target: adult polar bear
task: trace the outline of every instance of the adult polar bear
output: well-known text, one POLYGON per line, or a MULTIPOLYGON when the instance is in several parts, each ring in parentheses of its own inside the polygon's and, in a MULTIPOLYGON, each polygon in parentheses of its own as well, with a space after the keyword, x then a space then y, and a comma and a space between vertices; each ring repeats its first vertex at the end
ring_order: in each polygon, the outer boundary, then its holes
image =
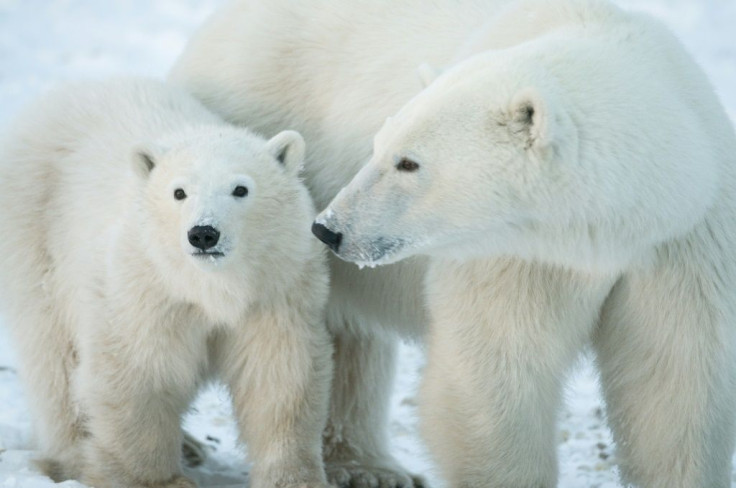
POLYGON ((372 159, 317 219, 317 233, 344 259, 372 264, 387 264, 418 253, 432 256, 426 281, 432 327, 422 403, 424 434, 453 486, 546 487, 555 486, 554 427, 563 374, 586 343, 593 339, 624 481, 638 487, 729 487, 734 439, 736 296, 736 138, 730 123, 703 74, 669 33, 650 19, 626 13, 603 1, 558 0, 555 4, 526 0, 500 18, 500 26, 483 40, 486 50, 447 71, 401 109, 376 135, 372 159))
POLYGON ((728 122, 704 78, 671 36, 649 20, 624 14, 604 2, 524 2, 498 14, 499 3, 466 1, 313 2, 235 2, 214 17, 191 43, 172 75, 212 108, 229 118, 274 134, 287 124, 303 132, 310 147, 307 180, 319 207, 325 205, 367 160, 371 140, 385 117, 400 110, 419 90, 414 68, 423 62, 448 68, 446 74, 402 110, 377 138, 375 159, 334 204, 322 223, 343 241, 337 251, 350 260, 371 261, 393 246, 402 263, 363 272, 335 261, 329 322, 337 337, 337 372, 326 454, 333 480, 342 460, 352 458, 387 482, 380 469, 393 469, 376 422, 386 410, 366 411, 385 402, 389 332, 418 333, 428 318, 419 298, 427 263, 417 253, 453 253, 462 263, 435 259, 428 280, 434 321, 425 397, 428 439, 453 486, 553 486, 556 479, 554 425, 563 375, 583 345, 593 336, 624 479, 642 486, 727 486, 734 431, 733 304, 734 266, 726 251, 733 248, 734 204, 727 192, 734 184, 731 166, 736 149, 728 122), (493 72, 518 74, 496 87, 493 72), (592 153, 605 155, 610 166, 584 158, 592 153), (374 171, 385 174, 386 189, 382 194, 374 171), (440 175, 431 187, 426 174, 440 175))

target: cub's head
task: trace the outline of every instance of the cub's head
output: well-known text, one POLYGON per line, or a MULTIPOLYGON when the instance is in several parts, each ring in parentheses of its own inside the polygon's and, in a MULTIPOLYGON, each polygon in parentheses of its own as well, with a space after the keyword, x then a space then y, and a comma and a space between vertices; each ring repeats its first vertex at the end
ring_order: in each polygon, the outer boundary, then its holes
POLYGON ((243 129, 216 126, 196 128, 141 147, 134 154, 133 165, 143 197, 138 213, 144 247, 154 263, 180 271, 194 267, 193 271, 246 273, 272 259, 297 255, 304 251, 297 248, 309 237, 308 227, 313 211, 311 201, 298 176, 304 154, 304 141, 298 133, 286 130, 267 141, 243 129))

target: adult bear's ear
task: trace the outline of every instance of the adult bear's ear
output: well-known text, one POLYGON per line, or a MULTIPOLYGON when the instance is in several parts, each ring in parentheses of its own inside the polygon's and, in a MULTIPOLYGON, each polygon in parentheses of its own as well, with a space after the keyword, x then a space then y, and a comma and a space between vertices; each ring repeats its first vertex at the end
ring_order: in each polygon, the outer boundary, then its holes
MULTIPOLYGON (((544 95, 537 88, 524 88, 516 93, 511 102, 508 111, 508 125, 512 133, 520 138, 526 149, 531 151, 541 159, 545 160, 553 157, 555 151, 565 139, 576 138, 576 132, 569 116, 559 104, 549 96, 544 95)), ((564 145, 570 145, 566 141, 564 145)))
POLYGON ((146 179, 148 178, 151 172, 155 167, 159 156, 160 150, 152 145, 140 145, 134 149, 132 159, 132 166, 135 174, 141 178, 146 179))
POLYGON ((278 134, 267 142, 267 149, 272 156, 281 164, 285 167, 288 172, 297 175, 302 168, 305 154, 305 143, 302 137, 298 132, 291 130, 287 130, 278 134))
POLYGON ((418 66, 417 70, 417 74, 422 84, 422 87, 425 88, 431 84, 441 74, 441 70, 431 66, 427 63, 423 63, 418 66))

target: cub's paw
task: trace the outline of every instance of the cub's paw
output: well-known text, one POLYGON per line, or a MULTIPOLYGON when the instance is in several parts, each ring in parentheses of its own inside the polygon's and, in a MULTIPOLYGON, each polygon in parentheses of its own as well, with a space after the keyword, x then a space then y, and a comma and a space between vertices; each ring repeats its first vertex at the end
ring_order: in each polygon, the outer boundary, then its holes
POLYGON ((156 488, 197 488, 197 483, 189 478, 181 475, 178 475, 173 477, 170 481, 162 485, 157 486, 156 488))
POLYGON ((182 475, 175 475, 167 480, 163 481, 148 482, 139 480, 137 481, 124 481, 113 478, 106 478, 99 476, 90 476, 88 475, 81 478, 80 481, 87 486, 104 486, 102 487, 115 486, 129 488, 199 488, 196 482, 182 475))
POLYGON ((37 468, 44 474, 53 480, 54 482, 59 483, 68 480, 72 478, 64 467, 63 463, 55 459, 49 458, 40 458, 33 461, 33 462, 37 468))
POLYGON ((71 452, 78 455, 65 457, 64 459, 47 457, 33 459, 33 463, 37 469, 57 483, 69 480, 78 479, 81 475, 81 458, 75 450, 70 449, 71 452))
POLYGON ((137 483, 129 488, 197 488, 198 486, 196 482, 182 475, 176 475, 166 481, 145 483, 137 483))
POLYGON ((381 463, 362 463, 355 461, 345 461, 343 462, 326 462, 325 470, 330 483, 338 488, 424 488, 428 486, 422 477, 410 474, 393 462, 381 463))
POLYGON ((158 483, 147 485, 145 485, 145 488, 197 488, 196 482, 182 475, 176 475, 169 480, 165 482, 158 483))

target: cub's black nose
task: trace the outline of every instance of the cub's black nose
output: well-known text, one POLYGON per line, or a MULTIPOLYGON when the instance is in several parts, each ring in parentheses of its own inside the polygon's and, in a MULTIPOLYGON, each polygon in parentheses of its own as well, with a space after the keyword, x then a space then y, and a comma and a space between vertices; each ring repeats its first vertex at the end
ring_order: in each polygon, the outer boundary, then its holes
POLYGON ((325 226, 319 223, 314 222, 311 228, 312 232, 317 238, 328 246, 333 252, 337 253, 342 239, 342 234, 333 232, 325 226))
POLYGON ((220 232, 211 226, 195 226, 188 231, 188 240, 191 245, 205 251, 215 246, 219 240, 220 232))

